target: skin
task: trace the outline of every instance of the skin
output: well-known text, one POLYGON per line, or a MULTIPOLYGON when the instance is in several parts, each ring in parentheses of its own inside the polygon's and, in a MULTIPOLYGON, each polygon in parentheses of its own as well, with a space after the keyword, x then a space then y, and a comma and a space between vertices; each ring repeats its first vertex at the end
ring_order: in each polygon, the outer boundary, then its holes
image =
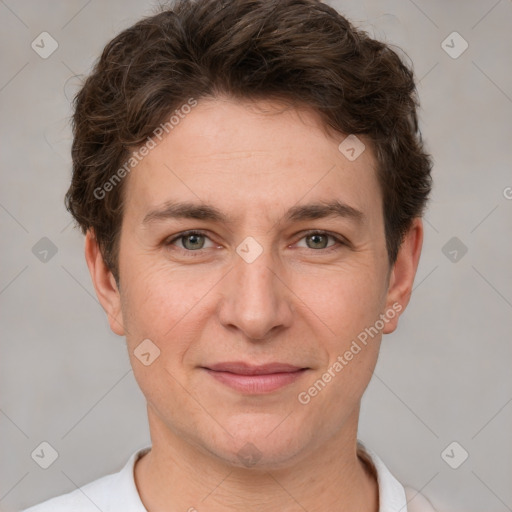
POLYGON ((143 503, 149 512, 165 510, 252 511, 378 511, 378 485, 357 456, 356 445, 360 402, 376 364, 382 335, 395 331, 399 315, 388 321, 380 332, 306 406, 298 401, 298 394, 313 385, 360 334, 395 304, 407 307, 420 255, 423 236, 422 220, 415 219, 402 244, 396 263, 390 267, 386 250, 381 195, 375 172, 375 160, 370 143, 358 158, 350 162, 337 148, 346 135, 327 132, 314 112, 283 107, 275 101, 241 102, 222 97, 201 101, 129 174, 124 192, 126 200, 119 247, 120 289, 102 258, 92 230, 87 233, 85 253, 94 286, 114 332, 126 338, 135 378, 146 398, 152 450, 135 465, 135 480, 143 503), (243 394, 220 383, 200 367, 226 361, 245 361, 254 365, 280 361, 309 369, 293 383, 267 394, 243 394), (227 223, 201 219, 166 219, 143 224, 143 217, 169 200, 209 203, 233 218, 227 223), (339 199, 365 214, 361 224, 349 218, 333 217, 287 222, 284 213, 293 206, 339 199), (133 353, 142 340, 150 338, 161 354, 147 367, 133 353), (235 250, 248 235, 259 243, 263 252, 249 264, 235 250), (259 459, 249 468, 236 454, 250 442, 259 459), (345 246, 330 238, 307 236, 305 230, 326 230, 349 241, 345 246), (205 238, 175 238, 189 228, 205 231, 205 238))

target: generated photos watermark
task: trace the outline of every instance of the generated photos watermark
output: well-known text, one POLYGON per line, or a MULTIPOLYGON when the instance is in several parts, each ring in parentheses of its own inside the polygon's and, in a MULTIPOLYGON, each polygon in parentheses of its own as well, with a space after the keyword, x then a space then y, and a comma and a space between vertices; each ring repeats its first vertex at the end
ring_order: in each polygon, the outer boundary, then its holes
POLYGON ((159 125, 153 132, 152 136, 148 136, 146 142, 137 150, 131 153, 130 157, 101 187, 97 187, 93 192, 94 197, 99 200, 104 199, 108 192, 114 189, 122 180, 144 157, 148 155, 151 150, 155 148, 157 144, 155 138, 161 141, 165 133, 168 134, 185 118, 198 103, 196 99, 191 98, 172 113, 168 121, 159 125))
POLYGON ((301 404, 306 405, 310 403, 311 399, 318 395, 326 386, 334 378, 344 369, 355 356, 361 352, 363 347, 367 345, 369 338, 372 339, 379 334, 387 323, 394 318, 403 308, 401 304, 395 302, 385 313, 381 314, 372 326, 366 328, 358 334, 357 339, 353 339, 349 349, 345 351, 343 355, 339 355, 336 360, 317 381, 305 391, 298 393, 298 400, 301 404))

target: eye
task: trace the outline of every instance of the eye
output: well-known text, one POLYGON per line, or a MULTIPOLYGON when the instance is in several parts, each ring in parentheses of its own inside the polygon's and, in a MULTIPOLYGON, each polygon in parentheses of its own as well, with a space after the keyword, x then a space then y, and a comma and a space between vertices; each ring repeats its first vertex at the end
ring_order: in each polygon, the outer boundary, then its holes
POLYGON ((326 232, 322 231, 309 231, 301 240, 306 240, 306 248, 318 250, 335 248, 337 248, 333 246, 340 245, 347 245, 341 238, 326 232), (328 245, 329 239, 334 240, 334 243, 328 245))
MULTIPOLYGON (((165 246, 174 246, 183 251, 189 253, 201 253, 202 250, 215 247, 215 245, 203 231, 191 230, 183 232, 164 242, 165 246)), ((317 251, 321 250, 326 251, 335 250, 340 248, 340 246, 347 246, 348 244, 343 238, 324 231, 313 230, 308 232, 301 238, 297 244, 300 247, 317 251), (304 239, 305 245, 300 244, 304 239), (333 243, 328 243, 330 239, 333 243)))
POLYGON ((171 239, 165 242, 166 245, 178 245, 178 247, 186 251, 193 252, 201 250, 206 248, 210 248, 214 246, 213 242, 202 232, 198 231, 188 231, 182 233, 171 239), (207 240, 211 241, 209 246, 205 246, 205 241, 207 240), (179 242, 178 244, 174 243, 179 242))

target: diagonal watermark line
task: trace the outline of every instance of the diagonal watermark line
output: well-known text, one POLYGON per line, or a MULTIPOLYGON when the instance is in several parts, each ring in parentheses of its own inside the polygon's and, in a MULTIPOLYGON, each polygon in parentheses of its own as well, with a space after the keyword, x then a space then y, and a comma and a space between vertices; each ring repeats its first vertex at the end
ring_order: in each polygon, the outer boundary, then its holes
POLYGON ((28 471, 24 476, 19 479, 6 493, 0 497, 0 501, 7 497, 8 494, 20 483, 29 473, 28 471))
POLYGON ((202 199, 184 182, 176 173, 173 169, 166 164, 164 162, 164 165, 180 182, 194 195, 200 200, 202 199))
POLYGON ((297 505, 301 507, 301 509, 305 511, 306 512, 308 512, 306 508, 286 489, 270 472, 267 472, 268 475, 280 486, 297 505))
POLYGON ((221 276, 217 282, 213 284, 210 288, 192 307, 162 336, 165 337, 183 320, 186 316, 203 300, 206 295, 208 295, 215 286, 230 272, 234 269, 233 268, 232 266, 223 276, 221 276))
POLYGON ((62 229, 61 229, 59 233, 63 233, 73 222, 73 220, 72 220, 62 229))
POLYGON ((511 307, 512 307, 512 303, 494 286, 480 273, 476 267, 472 265, 472 267, 480 276, 496 293, 511 307))
POLYGON ((287 414, 285 418, 283 418, 268 434, 264 437, 267 437, 275 431, 288 417, 292 414, 293 410, 287 414))
POLYGON ((61 27, 61 30, 65 28, 82 10, 92 1, 90 0, 88 0, 84 6, 74 15, 61 27))
POLYGON ((436 28, 440 29, 439 28, 439 27, 434 21, 434 20, 427 15, 413 0, 409 0, 409 2, 413 4, 436 28))
POLYGON ((473 435, 471 439, 473 439, 483 431, 502 411, 511 401, 512 403, 512 398, 506 402, 486 423, 473 435))
POLYGON ((28 265, 26 265, 16 276, 11 279, 11 281, 0 290, 0 295, 19 277, 28 267, 28 265))
MULTIPOLYGON (((294 204, 293 207, 300 203, 300 201, 316 187, 320 181, 321 181, 336 167, 335 163, 324 175, 317 180, 317 182, 312 185, 309 190, 304 193, 294 204)), ((202 200, 173 170, 168 165, 164 164, 164 165, 183 185, 194 195, 200 200, 202 200)), ((266 233, 267 234, 277 225, 282 221, 280 219, 276 221, 266 233)), ((230 233, 233 233, 232 230, 226 227, 230 233)))
POLYGON ((439 437, 434 430, 427 425, 421 418, 418 414, 415 413, 413 409, 406 404, 384 381, 374 372, 374 376, 397 398, 422 424, 437 438, 439 439, 439 437))
POLYGON ((507 509, 507 510, 512 511, 512 510, 496 493, 476 474, 474 470, 471 471, 478 480, 495 496, 507 509))
POLYGON ((233 434, 228 431, 213 415, 209 412, 204 405, 188 391, 171 373, 168 369, 164 367, 165 370, 182 388, 203 410, 225 431, 229 436, 233 437, 233 434))
POLYGON ((234 471, 230 471, 209 493, 203 498, 202 498, 201 502, 204 502, 215 490, 219 488, 222 484, 233 472, 234 471))
POLYGON ((30 62, 27 62, 9 79, 7 83, 6 83, 0 88, 0 92, 13 80, 29 63, 30 62))
POLYGON ((473 65, 497 88, 512 104, 512 99, 499 87, 497 83, 490 78, 477 64, 472 60, 473 65))
MULTIPOLYGON (((316 187, 320 181, 322 181, 336 166, 336 164, 333 164, 333 165, 323 176, 319 178, 317 182, 312 185, 309 190, 304 193, 291 207, 295 206, 300 203, 300 201, 316 187)), ((266 234, 267 234, 277 225, 281 222, 281 220, 277 220, 271 227, 267 232, 266 234)))
POLYGON ((275 275, 283 285, 301 301, 307 309, 317 317, 322 323, 335 337, 338 336, 334 332, 306 303, 288 286, 271 268, 267 266, 267 269, 275 275))
POLYGON ((488 16, 488 15, 501 1, 502 0, 498 0, 480 19, 470 28, 473 29, 480 23, 484 19, 488 16))
POLYGON ((62 156, 58 153, 53 145, 53 144, 50 143, 47 137, 47 136, 46 132, 43 132, 43 137, 45 141, 50 149, 58 154, 62 159, 62 156))
POLYGON ((418 83, 421 83, 433 70, 434 69, 439 65, 439 62, 435 62, 437 63, 433 65, 418 81, 418 83))
POLYGON ((439 232, 436 228, 428 219, 424 217, 423 219, 435 232, 439 234, 439 232))
POLYGON ((1 408, 0 411, 15 427, 28 439, 29 439, 29 436, 13 421, 1 408))
MULTIPOLYGON (((170 168, 167 164, 164 163, 164 165, 180 182, 195 196, 200 200, 198 201, 202 201, 200 197, 180 178, 174 170, 170 168)), ((227 226, 223 226, 232 234, 233 234, 233 231, 227 226)))
POLYGON ((409 503, 413 501, 416 497, 417 496, 421 494, 421 493, 439 473, 438 471, 433 477, 431 477, 429 481, 418 490, 416 490, 416 492, 413 497, 409 500, 407 502, 404 506, 402 506, 398 512, 402 512, 402 510, 406 509, 409 503))
POLYGON ((69 65, 62 60, 61 59, 61 63, 71 72, 72 76, 78 76, 75 72, 75 71, 71 69, 69 65))
POLYGON ((12 8, 11 8, 6 4, 4 0, 0 0, 0 2, 16 17, 28 30, 29 28, 29 26, 22 20, 20 16, 19 16, 14 12, 12 8))
POLYGON ((61 470, 61 471, 64 475, 76 488, 78 490, 101 512, 105 512, 85 493, 64 471, 61 470))
POLYGON ((101 306, 101 304, 97 298, 92 294, 87 289, 69 270, 62 265, 60 265, 63 270, 84 290, 95 302, 101 306))
POLYGON ((438 265, 436 265, 419 283, 412 289, 411 293, 415 291, 432 273, 440 266, 438 265))
POLYGON ((61 440, 68 436, 71 431, 94 409, 120 382, 131 372, 132 372, 132 368, 131 368, 106 392, 105 392, 103 396, 98 400, 96 402, 74 425, 61 437, 61 440))
MULTIPOLYGON (((101 308, 103 312, 104 311, 102 306, 96 296, 92 295, 78 279, 68 270, 62 265, 61 266, 66 273, 85 291, 100 307, 101 308)), ((130 334, 127 328, 120 322, 115 318, 111 316, 110 316, 123 330, 125 332, 125 336, 130 334)))
POLYGON ((0 207, 15 221, 18 225, 22 227, 27 234, 29 233, 29 232, 21 222, 4 206, 0 202, 0 207))
POLYGON ((489 217, 496 209, 497 209, 499 205, 496 205, 479 223, 469 232, 472 233, 489 217))

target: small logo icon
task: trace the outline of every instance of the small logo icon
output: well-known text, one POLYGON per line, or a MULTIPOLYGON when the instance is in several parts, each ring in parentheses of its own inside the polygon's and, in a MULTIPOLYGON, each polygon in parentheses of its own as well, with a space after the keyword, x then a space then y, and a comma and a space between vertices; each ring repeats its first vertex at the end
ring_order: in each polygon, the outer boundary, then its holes
POLYGON ((263 251, 263 247, 252 237, 248 236, 237 247, 236 251, 242 259, 248 263, 251 263, 255 261, 263 251))
POLYGON ((354 161, 365 151, 365 145, 356 135, 352 134, 347 137, 339 144, 338 148, 341 153, 350 161, 354 161))
POLYGON ((58 453, 48 442, 44 441, 37 446, 31 454, 32 459, 43 469, 46 469, 52 465, 57 459, 59 455, 58 453))
POLYGON ((441 453, 441 457, 452 469, 456 469, 460 467, 467 459, 469 455, 468 453, 458 442, 454 441, 445 448, 441 453))
POLYGON ((248 442, 238 451, 237 455, 241 462, 247 467, 252 467, 260 460, 262 456, 262 452, 252 443, 248 442))
POLYGON ((453 59, 456 59, 462 55, 467 49, 469 45, 468 42, 457 32, 455 31, 450 34, 442 41, 441 46, 446 53, 453 59))
POLYGON ((468 247, 457 237, 452 237, 442 248, 443 254, 453 263, 458 263, 465 255, 468 251, 468 247))
POLYGON ((134 351, 134 355, 141 361, 143 365, 148 366, 152 364, 160 355, 160 349, 149 339, 145 339, 136 347, 134 351))
POLYGON ((41 262, 46 263, 59 251, 57 247, 48 237, 42 237, 32 248, 32 252, 41 262))
POLYGON ((50 57, 54 53, 58 47, 58 42, 47 32, 42 32, 32 41, 31 46, 32 48, 41 58, 46 59, 50 57))

